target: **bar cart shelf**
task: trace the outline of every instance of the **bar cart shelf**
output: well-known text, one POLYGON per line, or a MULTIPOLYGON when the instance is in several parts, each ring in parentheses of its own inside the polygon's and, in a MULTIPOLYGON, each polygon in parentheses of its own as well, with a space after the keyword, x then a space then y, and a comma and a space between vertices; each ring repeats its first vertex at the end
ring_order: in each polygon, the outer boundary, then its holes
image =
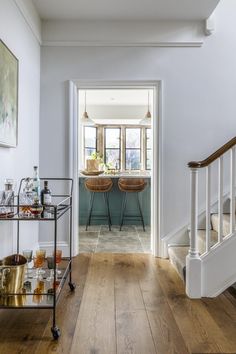
POLYGON ((52 194, 53 204, 50 205, 50 210, 44 218, 44 216, 36 217, 31 215, 27 216, 22 216, 21 208, 27 205, 20 205, 20 194, 22 191, 22 184, 27 179, 23 178, 20 182, 17 196, 15 196, 16 203, 9 206, 13 211, 10 216, 0 217, 0 221, 10 222, 11 221, 16 221, 17 225, 17 242, 16 249, 18 255, 20 252, 20 222, 54 222, 54 227, 53 254, 56 254, 58 239, 58 222, 64 214, 69 214, 69 228, 68 232, 69 250, 69 257, 63 257, 59 267, 60 274, 56 274, 56 257, 54 257, 54 273, 51 281, 47 281, 51 271, 47 268, 42 267, 45 272, 40 278, 35 278, 35 272, 34 268, 30 269, 26 273, 26 277, 24 283, 24 287, 21 292, 12 294, 8 293, 0 294, 0 309, 47 309, 52 310, 53 314, 51 331, 54 339, 57 340, 61 334, 60 330, 56 324, 56 310, 58 301, 62 290, 68 278, 69 289, 73 292, 75 289, 75 285, 72 281, 72 203, 73 179, 67 178, 40 178, 40 181, 61 182, 67 185, 69 192, 66 194, 52 194), (40 292, 33 291, 38 288, 40 280, 42 288, 40 292))

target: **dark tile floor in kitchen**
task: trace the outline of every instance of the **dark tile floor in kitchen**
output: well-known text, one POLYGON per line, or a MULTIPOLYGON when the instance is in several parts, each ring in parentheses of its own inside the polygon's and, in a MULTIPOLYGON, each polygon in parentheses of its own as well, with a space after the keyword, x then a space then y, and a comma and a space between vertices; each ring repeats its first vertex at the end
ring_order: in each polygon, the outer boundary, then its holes
POLYGON ((95 253, 150 253, 151 251, 150 247, 151 241, 151 234, 150 227, 146 225, 146 231, 144 232, 141 226, 128 225, 130 226, 123 226, 122 231, 119 231, 119 225, 113 225, 110 232, 107 225, 93 225, 88 227, 88 231, 85 231, 85 226, 80 226, 79 231, 79 253, 86 253, 90 252, 95 253))

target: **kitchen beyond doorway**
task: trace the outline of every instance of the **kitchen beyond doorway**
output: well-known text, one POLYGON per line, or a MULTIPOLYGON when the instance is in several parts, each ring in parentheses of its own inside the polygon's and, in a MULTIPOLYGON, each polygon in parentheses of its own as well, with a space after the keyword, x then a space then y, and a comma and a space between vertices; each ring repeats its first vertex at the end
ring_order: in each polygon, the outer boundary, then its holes
POLYGON ((150 226, 147 226, 145 232, 141 226, 133 225, 128 225, 123 227, 122 231, 119 231, 119 225, 114 225, 111 232, 106 225, 92 225, 88 231, 85 230, 85 226, 80 226, 80 230, 79 247, 80 253, 147 253, 151 253, 151 230, 150 226))

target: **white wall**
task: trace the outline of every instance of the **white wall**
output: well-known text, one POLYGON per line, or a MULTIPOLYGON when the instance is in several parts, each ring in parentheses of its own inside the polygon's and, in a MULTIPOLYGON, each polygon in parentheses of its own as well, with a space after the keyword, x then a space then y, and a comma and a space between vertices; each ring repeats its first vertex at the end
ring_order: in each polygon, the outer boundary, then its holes
POLYGON ((203 158, 236 134, 236 72, 235 68, 236 58, 236 29, 235 22, 236 4, 234 0, 225 0, 220 3, 215 12, 216 22, 216 31, 214 35, 206 38, 203 46, 199 48, 97 47, 69 47, 50 46, 42 48, 41 105, 40 160, 41 172, 48 175, 68 175, 68 121, 66 81, 70 79, 111 80, 163 80, 163 224, 162 237, 189 222, 189 172, 186 165, 190 160, 203 158))
MULTIPOLYGON (((4 182, 5 178, 12 178, 16 181, 18 187, 20 178, 30 175, 32 175, 32 169, 34 165, 39 163, 39 108, 40 86, 40 46, 15 1, 11 0, 0 0, 0 37, 11 50, 19 60, 19 113, 18 120, 19 126, 18 131, 18 144, 17 148, 6 148, 0 147, 0 188, 4 189, 4 182)), ((12 239, 13 232, 12 223, 0 221, 0 258, 14 251, 12 239)), ((22 225, 22 236, 21 248, 35 247, 38 241, 38 225, 30 223, 31 225, 22 225)))

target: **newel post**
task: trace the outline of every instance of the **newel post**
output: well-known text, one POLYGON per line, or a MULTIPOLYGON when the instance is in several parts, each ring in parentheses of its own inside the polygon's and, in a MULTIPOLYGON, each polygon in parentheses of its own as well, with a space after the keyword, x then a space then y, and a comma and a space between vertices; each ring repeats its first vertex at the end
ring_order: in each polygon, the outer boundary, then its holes
POLYGON ((198 222, 198 168, 191 168, 191 211, 190 234, 190 246, 189 253, 186 259, 186 291, 187 295, 191 298, 201 298, 201 261, 198 250, 197 236, 198 222))

